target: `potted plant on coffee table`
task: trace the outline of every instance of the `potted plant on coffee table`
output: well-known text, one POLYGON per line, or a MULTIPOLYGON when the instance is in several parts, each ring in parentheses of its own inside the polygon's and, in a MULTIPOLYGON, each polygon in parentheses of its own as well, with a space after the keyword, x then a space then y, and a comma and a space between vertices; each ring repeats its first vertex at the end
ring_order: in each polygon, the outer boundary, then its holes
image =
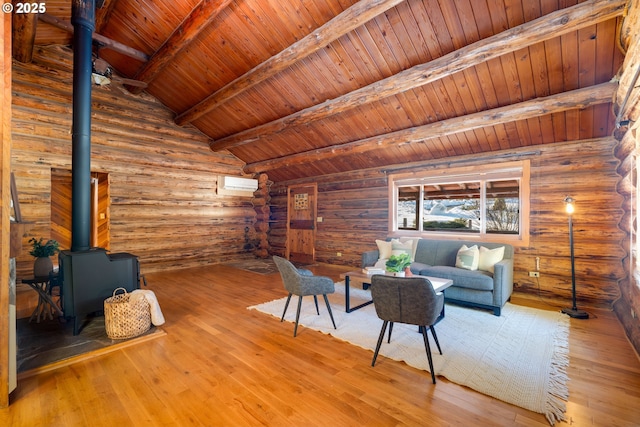
POLYGON ((410 256, 406 253, 402 253, 397 255, 391 255, 385 264, 386 270, 390 275, 398 277, 405 277, 405 270, 410 266, 411 262, 410 256))
POLYGON ((28 242, 33 246, 29 253, 37 259, 34 262, 34 276, 39 277, 49 276, 50 272, 53 271, 53 263, 50 257, 59 252, 59 243, 55 240, 50 239, 43 243, 43 238, 36 239, 32 237, 28 242))

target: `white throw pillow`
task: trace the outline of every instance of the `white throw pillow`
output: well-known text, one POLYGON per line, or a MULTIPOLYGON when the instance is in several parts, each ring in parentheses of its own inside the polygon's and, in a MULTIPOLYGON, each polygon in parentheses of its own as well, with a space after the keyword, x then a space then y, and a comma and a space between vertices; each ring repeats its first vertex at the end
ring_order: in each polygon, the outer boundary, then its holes
POLYGON ((378 259, 376 263, 374 264, 374 268, 379 268, 385 270, 386 270, 386 261, 387 263, 388 259, 378 259))
POLYGON ((457 267, 469 270, 477 270, 479 262, 479 250, 476 244, 470 248, 465 245, 463 245, 460 249, 457 254, 456 261, 456 267, 457 267))
POLYGON ((420 239, 421 238, 419 238, 400 237, 400 242, 405 243, 411 242, 412 246, 411 259, 412 262, 415 261, 415 256, 417 249, 418 243, 420 239))
POLYGON ((494 266, 497 262, 501 261, 504 257, 504 252, 505 248, 504 246, 493 249, 489 249, 482 246, 480 246, 479 251, 479 261, 478 268, 479 270, 488 271, 494 274, 494 266))
POLYGON ((376 243, 378 247, 379 255, 379 259, 387 259, 391 256, 392 248, 392 243, 389 241, 380 240, 376 240, 376 243))
POLYGON ((397 239, 391 239, 392 247, 392 255, 398 255, 404 253, 408 254, 413 262, 413 241, 403 242, 397 239))

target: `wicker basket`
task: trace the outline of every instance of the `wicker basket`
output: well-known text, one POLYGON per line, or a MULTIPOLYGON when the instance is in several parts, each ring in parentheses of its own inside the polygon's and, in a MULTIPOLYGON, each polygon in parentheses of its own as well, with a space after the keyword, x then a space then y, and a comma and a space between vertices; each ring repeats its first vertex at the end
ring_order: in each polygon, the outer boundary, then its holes
POLYGON ((151 322, 150 307, 145 298, 136 299, 135 301, 131 301, 131 294, 127 293, 125 288, 120 287, 114 290, 112 297, 107 298, 104 302, 105 325, 107 336, 112 339, 123 339, 135 337, 144 333, 150 329, 151 322), (119 290, 125 291, 124 293, 116 294, 119 290))

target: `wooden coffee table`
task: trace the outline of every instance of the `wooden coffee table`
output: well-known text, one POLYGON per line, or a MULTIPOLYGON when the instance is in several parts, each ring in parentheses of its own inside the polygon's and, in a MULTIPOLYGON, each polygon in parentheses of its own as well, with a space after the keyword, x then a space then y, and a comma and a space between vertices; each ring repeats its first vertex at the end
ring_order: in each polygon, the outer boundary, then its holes
MULTIPOLYGON (((351 271, 340 274, 340 278, 345 279, 345 311, 349 313, 371 304, 373 300, 367 301, 354 307, 350 307, 350 288, 352 284, 360 286, 364 289, 368 289, 371 284, 371 278, 373 275, 366 274, 361 271, 351 271)), ((442 292, 453 284, 452 280, 433 277, 423 276, 430 280, 434 288, 435 292, 442 292)), ((441 316, 444 317, 444 307, 441 316)))

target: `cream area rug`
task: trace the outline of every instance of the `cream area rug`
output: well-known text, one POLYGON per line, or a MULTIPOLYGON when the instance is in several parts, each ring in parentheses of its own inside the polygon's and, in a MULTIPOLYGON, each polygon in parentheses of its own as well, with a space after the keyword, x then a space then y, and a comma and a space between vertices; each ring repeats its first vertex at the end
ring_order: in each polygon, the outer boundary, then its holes
MULTIPOLYGON (((445 304, 445 317, 435 327, 443 354, 439 354, 430 332, 428 333, 432 350, 435 373, 453 382, 514 405, 545 415, 550 424, 564 420, 568 393, 566 368, 569 362, 568 348, 569 318, 561 313, 530 308, 507 303, 500 317, 494 316, 493 312, 445 304)), ((344 284, 336 283, 336 292, 329 297, 337 328, 333 328, 323 300, 319 297, 320 315, 316 314, 312 297, 303 298, 299 325, 328 334, 357 346, 374 351, 383 321, 376 316, 374 304, 350 313, 345 313, 344 284)), ((402 361, 415 368, 428 371, 429 367, 422 337, 415 326, 394 324, 391 343, 387 343, 386 334, 379 354, 392 360, 402 361)), ((287 297, 247 308, 273 315, 279 320, 287 297)), ((352 307, 371 298, 368 290, 350 288, 352 307)), ((293 296, 284 320, 294 323, 298 297, 293 296)), ((283 327, 283 333, 292 333, 292 326, 283 327)), ((361 361, 370 365, 371 358, 361 361)), ((299 327, 298 334, 305 332, 299 327)))

